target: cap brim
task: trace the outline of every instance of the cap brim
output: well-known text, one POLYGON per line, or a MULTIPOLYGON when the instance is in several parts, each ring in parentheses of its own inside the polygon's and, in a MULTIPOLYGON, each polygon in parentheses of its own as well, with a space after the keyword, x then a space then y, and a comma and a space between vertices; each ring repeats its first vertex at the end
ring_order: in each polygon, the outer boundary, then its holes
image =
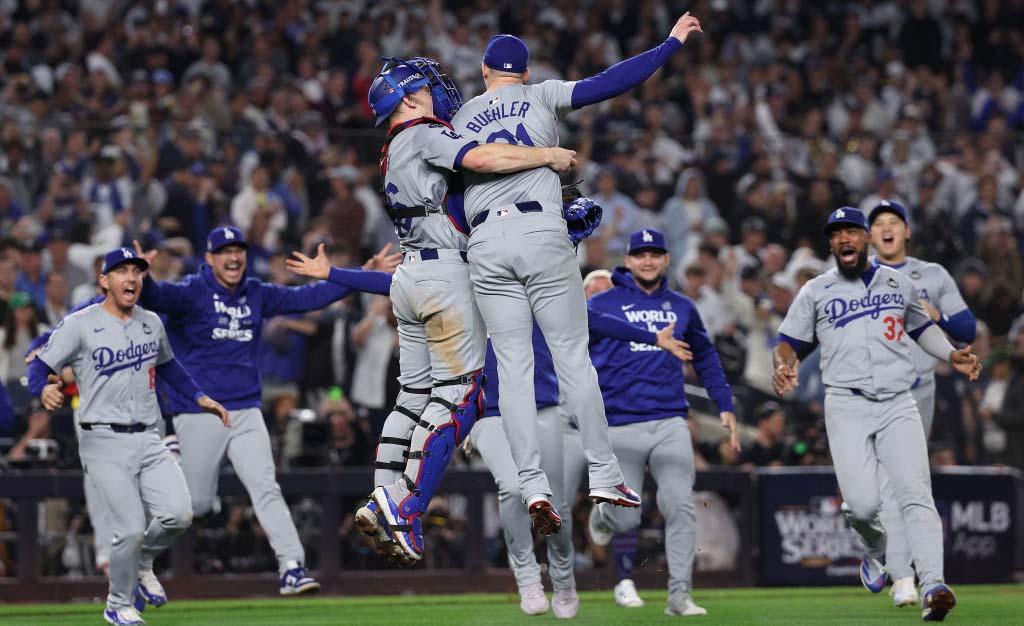
POLYGON ((242 240, 230 240, 222 243, 208 250, 208 252, 216 252, 228 246, 238 246, 243 248, 248 249, 249 246, 247 242, 242 240))
POLYGON ((647 251, 651 251, 663 253, 668 253, 668 250, 662 247, 656 246, 642 246, 640 247, 633 248, 627 251, 627 255, 631 255, 642 252, 647 251))
POLYGON ((826 236, 830 236, 833 231, 841 228, 850 226, 862 229, 862 230, 869 231, 869 229, 859 222, 842 220, 827 224, 823 229, 823 231, 826 236))
POLYGON ((104 269, 102 273, 106 274, 120 266, 126 264, 133 264, 139 267, 143 271, 149 270, 149 263, 144 259, 136 257, 124 259, 107 268, 104 269))

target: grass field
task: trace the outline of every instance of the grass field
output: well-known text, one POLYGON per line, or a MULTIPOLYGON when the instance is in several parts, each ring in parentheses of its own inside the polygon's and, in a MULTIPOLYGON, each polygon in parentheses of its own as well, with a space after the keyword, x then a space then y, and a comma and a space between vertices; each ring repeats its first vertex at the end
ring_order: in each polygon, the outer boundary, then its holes
MULTIPOLYGON (((143 615, 152 626, 310 626, 350 624, 398 626, 432 624, 497 626, 556 622, 552 614, 531 618, 519 613, 518 596, 497 594, 440 596, 315 597, 306 599, 279 599, 174 601, 160 609, 149 608, 143 615)), ((827 626, 910 624, 920 623, 920 612, 914 608, 892 609, 887 594, 871 595, 859 587, 838 588, 778 588, 705 590, 695 594, 695 599, 710 612, 705 618, 684 618, 664 616, 665 594, 660 591, 640 592, 648 605, 641 609, 622 609, 615 605, 610 592, 589 592, 581 595, 581 610, 575 624, 628 625, 667 624, 686 619, 686 623, 743 625, 756 624, 827 626)), ((1024 585, 958 586, 958 606, 945 622, 974 626, 1008 626, 1024 624, 1024 585)), ((59 605, 0 605, 0 624, 15 626, 68 626, 103 624, 100 604, 67 604, 59 605)))

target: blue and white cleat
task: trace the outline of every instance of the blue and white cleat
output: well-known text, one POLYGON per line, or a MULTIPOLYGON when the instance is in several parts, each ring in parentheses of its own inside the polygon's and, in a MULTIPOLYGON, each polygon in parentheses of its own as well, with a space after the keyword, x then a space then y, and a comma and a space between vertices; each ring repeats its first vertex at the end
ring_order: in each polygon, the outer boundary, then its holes
POLYGON ((382 515, 379 505, 371 498, 366 504, 358 509, 355 514, 355 527, 359 532, 372 538, 378 554, 399 565, 411 565, 416 562, 408 557, 395 539, 382 515))
POLYGON ((867 555, 862 558, 860 569, 860 578, 863 586, 873 593, 880 593, 885 587, 888 576, 882 562, 867 555))
POLYGON ((956 605, 956 599, 952 590, 944 584, 940 584, 931 588, 924 594, 921 604, 923 621, 943 621, 945 617, 956 605))
POLYGON ((133 595, 133 607, 136 611, 140 613, 144 612, 146 606, 146 602, 145 598, 142 593, 138 584, 137 585, 133 595))
POLYGON ((306 569, 296 561, 289 561, 286 565, 286 570, 281 576, 279 582, 279 593, 282 595, 295 595, 307 593, 314 593, 320 590, 320 583, 308 576, 306 569))
MULTIPOLYGON (((158 608, 166 604, 168 600, 166 592, 152 570, 139 570, 139 582, 136 593, 137 596, 141 595, 145 602, 153 606, 158 608)), ((144 609, 139 608, 136 602, 136 607, 140 612, 144 609)))
POLYGON ((380 515, 386 523, 388 533, 395 541, 400 548, 408 564, 422 560, 424 547, 421 521, 419 516, 410 519, 402 516, 399 511, 399 502, 395 501, 385 486, 375 488, 372 494, 372 498, 379 508, 380 515))
POLYGON ((104 618, 107 623, 116 626, 134 626, 146 624, 137 610, 133 607, 126 607, 121 609, 113 610, 108 608, 104 612, 104 618))
POLYGON ((613 487, 599 488, 592 488, 589 493, 590 499, 597 503, 606 502, 616 506, 620 506, 628 508, 639 508, 641 505, 641 498, 639 494, 623 483, 613 487))

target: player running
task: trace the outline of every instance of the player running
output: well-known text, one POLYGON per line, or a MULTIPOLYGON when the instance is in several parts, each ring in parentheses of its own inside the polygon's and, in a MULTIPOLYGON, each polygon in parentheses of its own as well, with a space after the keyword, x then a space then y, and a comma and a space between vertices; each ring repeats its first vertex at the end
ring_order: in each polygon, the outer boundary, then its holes
MULTIPOLYGON (((534 365, 531 336, 534 317, 550 347, 561 390, 569 410, 579 420, 584 447, 590 466, 590 497, 630 508, 640 506, 640 496, 627 485, 610 445, 597 376, 587 353, 586 307, 576 253, 566 239, 559 178, 554 172, 539 169, 508 176, 466 174, 465 211, 472 227, 468 255, 474 292, 497 357, 503 422, 519 473, 521 491, 537 528, 556 527, 562 522, 551 501, 552 489, 540 465, 536 404, 531 385, 534 365)), ((497 35, 488 44, 481 67, 486 91, 465 104, 452 121, 459 132, 483 144, 516 144, 530 146, 558 146, 558 120, 572 110, 614 97, 643 82, 662 66, 692 33, 701 33, 699 21, 687 13, 678 20, 666 41, 658 47, 620 63, 595 76, 576 82, 552 80, 529 86, 529 52, 523 40, 510 35, 497 35)))
POLYGON ((278 559, 280 595, 291 595, 318 591, 321 585, 306 573, 304 549, 277 481, 269 436, 261 410, 261 386, 258 366, 262 323, 273 316, 321 309, 352 291, 327 282, 300 287, 279 286, 246 276, 248 246, 239 228, 217 227, 208 234, 205 262, 198 272, 176 283, 155 282, 147 275, 141 286, 140 304, 167 317, 167 333, 172 347, 203 387, 211 390, 223 401, 231 415, 232 426, 225 430, 209 417, 199 414, 192 398, 169 388, 165 408, 171 413, 181 450, 180 459, 196 516, 206 515, 213 508, 222 460, 226 454, 249 495, 257 517, 278 559))
POLYGON ((228 412, 200 389, 175 357, 159 316, 136 306, 148 262, 126 247, 106 254, 99 282, 106 298, 64 318, 28 367, 29 388, 49 412, 63 406, 62 384, 56 374, 65 366, 72 367, 82 400, 76 415, 81 463, 101 501, 92 504, 102 508, 113 532, 109 570, 109 590, 104 618, 109 624, 124 625, 144 624, 138 611, 145 605, 137 600, 137 589, 156 607, 168 601, 152 570, 154 559, 190 526, 193 514, 187 484, 179 466, 160 438, 158 424, 161 419, 154 383, 158 372, 173 390, 194 402, 197 408, 214 416, 219 429, 231 426, 228 412))
MULTIPOLYGON (((957 342, 970 343, 975 340, 977 322, 959 292, 954 280, 943 266, 906 256, 906 248, 911 232, 904 207, 897 202, 883 201, 872 209, 868 217, 872 240, 877 256, 872 259, 872 263, 889 266, 908 276, 918 291, 921 303, 932 321, 957 342)), ((883 473, 881 484, 882 506, 880 518, 887 535, 885 568, 893 582, 890 592, 895 606, 899 607, 917 604, 919 600, 907 540, 907 529, 891 490, 891 483, 883 473)), ((921 417, 926 442, 930 433, 935 411, 935 381, 934 372, 937 361, 918 346, 912 345, 911 352, 916 371, 916 378, 910 389, 921 417)))
POLYGON ((953 591, 943 583, 943 529, 931 493, 927 446, 916 403, 910 391, 917 376, 910 344, 913 338, 927 354, 947 362, 974 381, 982 368, 970 347, 956 351, 938 326, 934 325, 919 301, 919 292, 909 277, 887 266, 868 264, 869 223, 859 209, 844 207, 832 212, 824 229, 838 266, 803 285, 782 323, 774 353, 776 368, 773 381, 777 394, 785 394, 797 386, 798 361, 820 344, 822 377, 826 389, 825 418, 830 450, 849 522, 863 540, 867 552, 859 568, 863 585, 874 592, 884 589, 886 534, 878 520, 881 498, 877 472, 880 466, 892 481, 893 492, 906 525, 914 531, 908 535, 909 549, 921 583, 923 620, 940 622, 956 603, 953 591))
MULTIPOLYGON (((690 616, 707 614, 691 598, 693 565, 696 548, 696 516, 693 498, 695 471, 691 439, 686 420, 688 411, 684 372, 675 358, 656 347, 609 338, 596 338, 591 341, 590 352, 600 380, 612 444, 629 483, 642 485, 647 466, 657 483, 657 507, 665 519, 665 546, 669 570, 669 596, 666 614, 690 616)), ((624 268, 617 268, 612 276, 613 288, 590 298, 591 308, 652 332, 674 326, 674 336, 689 344, 694 369, 719 409, 722 424, 730 431, 730 445, 739 450, 731 390, 714 349, 692 300, 667 288, 670 259, 662 232, 645 228, 630 235, 624 268)), ((640 526, 641 510, 616 508, 601 502, 591 509, 589 524, 591 537, 597 545, 609 545, 614 532, 627 532, 640 526)), ((578 473, 566 486, 572 495, 578 487, 578 473)))

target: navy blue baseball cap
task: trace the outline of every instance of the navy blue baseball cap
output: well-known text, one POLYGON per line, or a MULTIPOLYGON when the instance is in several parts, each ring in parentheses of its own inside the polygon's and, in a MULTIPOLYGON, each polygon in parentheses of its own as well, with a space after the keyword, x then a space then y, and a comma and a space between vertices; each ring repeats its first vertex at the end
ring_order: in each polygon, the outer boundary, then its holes
POLYGON ((908 221, 906 210, 900 203, 888 200, 883 200, 871 210, 868 217, 868 224, 872 224, 877 216, 884 212, 890 212, 896 215, 907 225, 908 221))
POLYGON ((149 267, 149 263, 144 259, 136 255, 135 251, 129 248, 118 248, 107 253, 104 257, 104 261, 101 273, 106 274, 122 264, 129 263, 137 265, 141 270, 146 271, 149 267))
POLYGON ((248 249, 248 245, 241 230, 232 226, 224 226, 213 229, 209 234, 207 240, 207 252, 216 252, 222 248, 229 245, 238 245, 248 249))
POLYGON ((863 212, 857 208, 849 207, 841 207, 831 213, 823 230, 826 236, 830 236, 832 231, 843 226, 855 226, 863 229, 867 232, 869 229, 868 224, 863 212))
POLYGON ((504 72, 521 73, 525 72, 529 64, 529 51, 524 41, 516 36, 505 34, 500 34, 492 37, 488 43, 484 55, 483 62, 487 67, 504 72))
POLYGON ((653 229, 641 229, 631 234, 627 248, 627 254, 633 254, 641 251, 648 250, 658 251, 664 253, 668 252, 665 243, 664 235, 660 231, 653 229))

